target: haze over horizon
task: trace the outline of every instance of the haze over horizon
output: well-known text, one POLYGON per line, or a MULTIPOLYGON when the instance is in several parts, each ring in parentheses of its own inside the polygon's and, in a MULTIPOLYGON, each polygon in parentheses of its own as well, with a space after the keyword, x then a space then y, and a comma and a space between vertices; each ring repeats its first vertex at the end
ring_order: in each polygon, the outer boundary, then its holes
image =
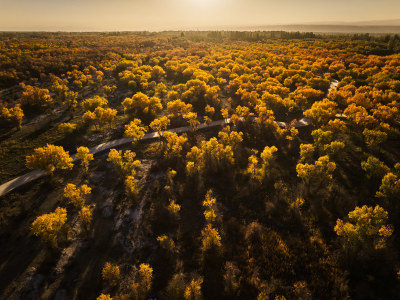
POLYGON ((154 0, 72 0, 68 1, 52 0, 0 0, 0 31, 127 31, 146 30, 153 31, 170 30, 225 29, 247 26, 277 25, 288 24, 310 24, 365 23, 383 20, 399 20, 400 0, 339 0, 335 1, 319 0, 154 0))

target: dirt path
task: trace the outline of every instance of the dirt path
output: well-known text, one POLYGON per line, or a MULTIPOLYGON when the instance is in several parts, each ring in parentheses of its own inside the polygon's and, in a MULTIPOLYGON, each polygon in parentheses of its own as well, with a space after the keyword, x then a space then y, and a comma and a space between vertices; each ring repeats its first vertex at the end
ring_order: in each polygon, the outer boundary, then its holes
MULTIPOLYGON (((20 176, 1 185, 0 186, 0 198, 15 189, 33 181, 47 174, 42 170, 34 170, 24 175, 20 176)), ((96 154, 110 149, 116 147, 130 143, 133 140, 130 138, 124 138, 100 144, 89 149, 91 154, 96 154)), ((197 128, 197 130, 208 128, 216 127, 231 123, 231 119, 227 119, 214 121, 208 125, 204 124, 200 124, 197 128)), ((187 132, 191 130, 191 126, 185 126, 167 130, 168 132, 181 133, 187 132)), ((302 118, 302 119, 298 121, 294 124, 295 128, 308 126, 311 124, 307 118, 302 118)), ((160 137, 157 132, 150 132, 143 136, 142 140, 154 140, 160 137)), ((288 125, 287 123, 283 122, 276 121, 276 124, 281 127, 284 127, 288 125)), ((73 154, 72 157, 74 163, 78 160, 73 154)))

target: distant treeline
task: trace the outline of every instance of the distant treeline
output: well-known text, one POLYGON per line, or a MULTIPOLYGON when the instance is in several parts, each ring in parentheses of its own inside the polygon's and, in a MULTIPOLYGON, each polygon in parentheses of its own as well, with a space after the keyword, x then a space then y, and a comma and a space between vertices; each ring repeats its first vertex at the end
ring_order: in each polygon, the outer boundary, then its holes
POLYGON ((218 41, 227 40, 236 41, 240 40, 247 41, 259 41, 267 39, 307 39, 316 38, 316 35, 312 32, 297 32, 275 31, 184 31, 186 32, 181 32, 181 36, 184 36, 191 40, 196 41, 218 41))
POLYGON ((91 36, 95 35, 108 36, 145 36, 149 37, 166 36, 177 39, 182 38, 195 42, 215 42, 238 41, 243 41, 254 42, 274 39, 293 40, 306 40, 310 39, 333 40, 368 41, 374 44, 373 50, 370 46, 365 50, 359 49, 356 51, 363 54, 388 55, 400 52, 400 37, 396 34, 374 34, 364 33, 348 34, 342 33, 334 34, 293 31, 168 31, 158 32, 140 31, 94 32, 63 32, 0 32, 0 40, 15 38, 38 38, 60 36, 91 36))

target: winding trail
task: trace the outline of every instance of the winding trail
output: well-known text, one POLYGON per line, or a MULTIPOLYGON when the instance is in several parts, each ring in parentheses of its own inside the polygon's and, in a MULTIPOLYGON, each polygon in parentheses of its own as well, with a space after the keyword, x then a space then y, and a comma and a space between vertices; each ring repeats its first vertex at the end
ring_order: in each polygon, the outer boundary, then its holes
MULTIPOLYGON (((33 171, 13 179, 1 185, 0 186, 0 198, 15 189, 46 175, 46 172, 42 170, 33 170, 33 171)), ((121 146, 132 142, 132 138, 122 138, 116 140, 100 144, 96 146, 89 149, 90 153, 95 154, 111 149, 111 148, 121 146)), ((197 128, 197 130, 208 128, 216 127, 231 123, 231 119, 226 119, 214 121, 208 125, 204 124, 200 124, 197 128)), ((295 128, 305 127, 311 124, 308 118, 304 117, 296 122, 294 125, 295 128)), ((178 133, 182 133, 187 132, 191 130, 191 126, 185 126, 167 130, 169 132, 178 133)), ((142 140, 154 140, 160 137, 157 132, 150 132, 143 136, 142 140)), ((328 92, 333 89, 337 89, 338 81, 332 79, 328 92)), ((288 126, 288 123, 278 121, 274 121, 280 128, 288 126)), ((340 115, 336 115, 336 117, 341 118, 347 118, 342 114, 340 115)), ((79 160, 73 154, 72 157, 74 162, 79 160)))
MULTIPOLYGON (((23 175, 15 178, 1 185, 0 186, 0 198, 15 189, 46 175, 46 172, 38 169, 39 170, 34 170, 23 175)), ((98 145, 89 149, 90 153, 97 154, 110 149, 116 147, 128 144, 132 142, 132 138, 123 138, 104 143, 98 145)), ((200 124, 197 128, 197 130, 221 126, 227 124, 231 124, 230 118, 226 119, 214 121, 208 125, 204 124, 200 124)), ((191 130, 191 126, 185 126, 167 130, 169 132, 178 133, 182 133, 187 132, 191 130)), ((146 134, 145 134, 141 140, 154 140, 159 138, 159 134, 156 132, 151 132, 146 134)), ((308 126, 311 124, 307 118, 302 118, 302 119, 298 121, 294 124, 295 128, 308 126)), ((276 122, 278 126, 283 127, 287 126, 287 123, 283 122, 276 122)), ((71 155, 74 163, 79 160, 75 155, 71 155)))

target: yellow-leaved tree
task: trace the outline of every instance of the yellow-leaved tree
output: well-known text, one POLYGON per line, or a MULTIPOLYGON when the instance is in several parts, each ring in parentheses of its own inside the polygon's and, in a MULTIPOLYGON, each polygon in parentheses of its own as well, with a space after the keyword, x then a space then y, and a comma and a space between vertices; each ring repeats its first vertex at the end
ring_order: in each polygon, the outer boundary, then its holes
POLYGON ((142 163, 138 160, 135 161, 136 153, 129 150, 125 151, 122 155, 122 151, 118 151, 115 149, 111 149, 109 153, 107 161, 112 162, 117 172, 125 177, 125 187, 126 193, 130 196, 135 197, 139 191, 137 185, 136 172, 136 168, 142 163))
POLYGON ((65 208, 58 207, 54 212, 37 217, 31 226, 31 231, 35 236, 39 236, 44 243, 49 244, 52 248, 57 248, 58 244, 57 240, 64 226, 67 219, 67 212, 65 208))
POLYGON ((303 180, 307 185, 314 181, 318 183, 321 183, 325 181, 331 182, 332 178, 332 174, 336 168, 336 164, 330 161, 328 156, 321 156, 314 164, 304 163, 298 163, 296 166, 297 176, 303 180))
POLYGON ((106 262, 102 270, 102 277, 108 284, 108 285, 112 287, 117 285, 120 279, 120 271, 118 266, 116 265, 111 264, 110 262, 106 262))
POLYGON ((22 127, 22 120, 24 116, 23 110, 21 108, 19 104, 15 105, 14 107, 8 108, 0 101, 0 120, 5 120, 9 122, 17 125, 19 131, 22 127))
POLYGON ((305 116, 310 119, 310 120, 314 125, 319 126, 323 125, 328 123, 330 119, 333 119, 334 117, 338 112, 336 103, 327 99, 323 99, 322 101, 318 101, 313 103, 310 109, 309 109, 304 112, 304 116, 305 116))
POLYGON ((65 122, 67 123, 63 123, 59 124, 58 129, 61 133, 65 134, 69 134, 73 132, 73 131, 77 129, 77 124, 73 123, 71 123, 65 122))
POLYGON ((109 294, 102 294, 95 300, 113 300, 109 294))
POLYGON ((217 172, 222 170, 226 171, 234 165, 234 154, 230 145, 225 146, 221 143, 214 137, 207 141, 202 141, 200 150, 197 146, 192 147, 190 152, 187 155, 187 161, 186 168, 188 175, 191 175, 199 173, 205 174, 209 172, 217 172))
POLYGON ((92 98, 89 98, 85 100, 81 103, 81 106, 87 111, 93 111, 98 107, 103 107, 107 105, 108 103, 107 99, 104 98, 97 95, 92 98))
POLYGON ((136 168, 142 163, 138 160, 135 160, 136 154, 136 153, 129 150, 125 151, 122 155, 122 150, 111 149, 108 156, 107 161, 111 161, 114 166, 117 172, 118 172, 123 175, 131 176, 135 176, 136 174, 136 168))
POLYGON ((369 156, 367 160, 366 161, 362 161, 361 164, 362 169, 366 172, 366 175, 368 179, 375 179, 379 180, 383 178, 387 173, 389 173, 390 169, 385 163, 381 161, 377 158, 373 156, 369 156))
POLYGON ((215 221, 216 217, 216 198, 213 197, 213 193, 212 190, 209 190, 206 195, 202 205, 205 209, 204 214, 206 222, 211 224, 212 223, 215 221))
POLYGON ((139 267, 139 280, 132 285, 132 291, 134 299, 146 299, 148 294, 150 291, 152 283, 153 269, 147 264, 141 264, 139 267))
POLYGON ((132 113, 135 115, 141 115, 145 117, 158 115, 156 114, 162 110, 162 106, 161 101, 158 97, 149 97, 145 94, 138 92, 130 98, 126 98, 122 103, 124 108, 124 112, 132 113))
POLYGON ((92 154, 89 153, 89 149, 86 147, 85 147, 82 146, 77 148, 77 152, 76 157, 80 159, 81 159, 81 165, 84 171, 87 172, 88 170, 90 160, 91 161, 94 159, 92 154))
POLYGON ((195 131, 200 124, 200 123, 197 118, 197 113, 193 112, 191 112, 184 114, 183 117, 187 122, 191 128, 192 131, 195 131))
POLYGON ((163 135, 163 133, 167 128, 170 123, 170 121, 168 117, 163 116, 163 117, 158 118, 153 120, 150 124, 149 126, 152 130, 157 132, 160 138, 160 142, 163 135))
POLYGON ((180 100, 176 100, 172 101, 169 101, 167 104, 167 110, 169 113, 168 117, 172 119, 177 120, 178 118, 182 118, 183 116, 184 115, 192 111, 192 106, 191 104, 187 104, 184 102, 180 100))
POLYGON ((207 251, 211 249, 218 249, 222 246, 221 241, 221 237, 217 229, 212 227, 212 226, 213 225, 209 224, 202 230, 201 234, 202 242, 202 249, 204 252, 207 251))
POLYGON ((23 106, 27 106, 32 108, 41 109, 45 108, 52 104, 53 103, 53 99, 52 98, 49 94, 49 90, 29 85, 24 85, 26 84, 22 83, 20 85, 24 90, 21 96, 21 102, 23 106))
POLYGON ((382 181, 378 191, 377 190, 376 196, 380 198, 391 200, 397 200, 400 196, 400 180, 399 176, 391 172, 388 172, 382 179, 382 181))
POLYGON ((202 299, 201 284, 202 286, 203 281, 202 279, 194 280, 194 279, 186 286, 184 294, 184 298, 187 300, 198 300, 202 299))
POLYGON ((83 206, 79 212, 79 216, 82 224, 84 227, 86 231, 89 231, 93 217, 93 210, 91 207, 87 206, 83 206))
POLYGON ((136 119, 136 118, 127 125, 125 125, 125 136, 133 138, 132 139, 132 142, 134 146, 143 136, 144 136, 147 131, 147 127, 143 125, 140 119, 136 119))
POLYGON ((84 208, 86 195, 90 194, 91 192, 91 188, 84 184, 79 187, 76 187, 76 185, 69 183, 64 189, 64 197, 68 198, 73 203, 76 208, 80 209, 84 208))
POLYGON ((44 147, 41 147, 34 150, 35 154, 26 157, 26 164, 27 168, 32 169, 41 169, 46 171, 48 175, 52 175, 56 169, 72 169, 73 165, 72 163, 72 159, 69 155, 69 151, 64 151, 63 147, 48 144, 44 147))
POLYGON ((371 207, 364 205, 364 206, 356 208, 348 214, 348 221, 346 222, 340 219, 337 220, 334 230, 338 236, 342 237, 343 245, 344 247, 352 250, 362 249, 381 249, 386 247, 386 241, 393 234, 393 229, 391 225, 387 224, 388 218, 388 212, 378 205, 371 207))
POLYGON ((257 180, 258 182, 262 182, 267 176, 269 172, 269 166, 274 154, 278 149, 274 146, 268 147, 270 146, 266 146, 260 156, 260 160, 255 155, 251 155, 249 158, 249 164, 247 170, 247 172, 253 180, 257 180))
POLYGON ((166 141, 164 156, 169 159, 175 157, 179 158, 183 149, 184 144, 188 141, 186 134, 179 136, 175 133, 168 132, 164 132, 164 136, 166 141))

